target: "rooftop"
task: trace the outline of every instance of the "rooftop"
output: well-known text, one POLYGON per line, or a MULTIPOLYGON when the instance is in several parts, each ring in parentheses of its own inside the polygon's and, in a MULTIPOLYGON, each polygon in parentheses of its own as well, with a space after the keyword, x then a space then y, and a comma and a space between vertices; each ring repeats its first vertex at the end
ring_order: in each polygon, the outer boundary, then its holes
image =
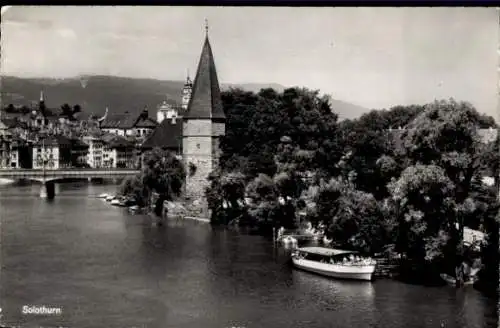
POLYGON ((321 255, 326 256, 332 256, 344 254, 355 254, 358 252, 352 251, 335 249, 322 247, 305 247, 297 249, 299 250, 299 251, 308 253, 321 255))
POLYGON ((51 147, 49 146, 56 147, 56 146, 63 147, 71 147, 72 143, 71 139, 68 138, 60 135, 55 135, 57 136, 49 136, 45 138, 42 138, 37 142, 33 145, 45 147, 51 147))
POLYGON ((170 149, 178 149, 182 146, 180 146, 182 135, 182 122, 179 118, 173 123, 172 119, 165 119, 160 123, 152 133, 145 141, 142 146, 143 149, 151 149, 155 148, 170 149))
POLYGON ((220 92, 220 88, 217 76, 216 68, 210 43, 207 35, 203 46, 194 82, 191 96, 185 116, 188 119, 225 119, 220 92))
POLYGON ((135 122, 134 127, 139 128, 148 128, 152 129, 158 126, 158 124, 156 121, 149 117, 145 118, 141 117, 139 117, 139 119, 135 122))
POLYGON ((122 114, 108 114, 108 115, 105 120, 101 123, 101 128, 108 129, 126 129, 133 128, 133 126, 137 119, 137 115, 133 115, 127 112, 126 112, 122 114))

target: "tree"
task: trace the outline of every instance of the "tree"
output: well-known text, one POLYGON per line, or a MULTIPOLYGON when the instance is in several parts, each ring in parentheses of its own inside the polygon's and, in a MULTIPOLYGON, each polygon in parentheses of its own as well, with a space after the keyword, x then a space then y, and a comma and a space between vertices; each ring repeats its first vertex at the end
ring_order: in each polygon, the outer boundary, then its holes
POLYGON ((336 137, 335 131, 337 115, 332 112, 329 102, 329 98, 325 96, 319 96, 319 92, 298 88, 288 88, 282 94, 270 89, 263 89, 257 94, 235 89, 221 93, 227 118, 226 134, 221 143, 223 153, 221 161, 224 170, 240 169, 243 173, 253 180, 260 172, 272 176, 277 172, 273 164, 276 152, 283 136, 289 136, 300 149, 312 152, 315 160, 311 163, 317 168, 323 163, 328 163, 338 152, 334 141, 336 137))
POLYGON ((324 183, 321 187, 315 201, 318 220, 322 222, 326 227, 326 236, 333 239, 340 246, 364 252, 374 253, 382 251, 389 242, 390 230, 392 226, 383 216, 382 210, 379 204, 371 194, 361 191, 355 189, 353 183, 339 179, 331 179, 328 183, 324 183))
POLYGON ((409 244, 411 256, 415 258, 441 262, 451 273, 453 267, 459 264, 464 251, 463 238, 463 230, 466 224, 479 225, 482 214, 480 197, 485 194, 480 182, 484 155, 484 147, 481 143, 478 133, 481 117, 471 105, 463 102, 459 103, 452 99, 448 101, 438 101, 425 107, 425 110, 409 123, 401 135, 402 154, 404 158, 404 164, 409 167, 402 175, 400 179, 390 187, 392 196, 400 198, 399 205, 407 204, 400 211, 400 246, 405 243, 409 244))
POLYGON ((147 205, 147 201, 148 193, 146 186, 144 185, 140 176, 135 176, 131 177, 128 177, 123 180, 119 188, 119 193, 120 195, 132 197, 136 202, 138 206, 143 207, 147 205))
POLYGON ((454 200, 455 187, 452 181, 447 177, 445 172, 441 167, 434 165, 417 165, 406 168, 398 180, 391 183, 389 187, 395 207, 398 223, 398 229, 396 245, 396 250, 407 255, 407 257, 421 261, 428 260, 443 259, 447 243, 450 238, 458 236, 459 231, 464 228, 456 225, 460 223, 456 215, 458 208, 454 200))
POLYGON ((61 115, 66 116, 64 117, 70 118, 72 116, 73 112, 70 106, 66 103, 61 106, 61 115))
POLYGON ((13 104, 9 104, 5 109, 5 112, 8 113, 15 113, 16 111, 16 110, 13 104))
POLYGON ((239 172, 222 173, 218 171, 212 173, 209 177, 210 184, 206 191, 207 200, 209 208, 212 210, 212 216, 211 221, 214 223, 221 223, 226 224, 231 223, 225 219, 233 220, 238 219, 245 214, 244 200, 245 194, 245 178, 243 174, 239 172))
POLYGON ((255 223, 262 231, 269 232, 271 228, 280 226, 281 220, 280 205, 278 199, 278 192, 274 181, 268 176, 264 174, 259 174, 256 178, 249 183, 246 188, 246 195, 251 201, 248 207, 248 213, 253 219, 255 223))
POLYGON ((181 194, 185 176, 185 172, 184 167, 180 161, 170 152, 156 148, 145 154, 144 159, 144 163, 141 172, 137 178, 140 183, 135 180, 131 182, 125 182, 123 193, 131 188, 130 185, 134 185, 135 190, 142 187, 141 192, 134 192, 134 195, 140 197, 142 203, 149 204, 153 192, 157 192, 158 196, 155 206, 155 214, 161 215, 163 208, 163 202, 166 200, 171 200, 175 197, 181 194))
POLYGON ((344 153, 350 152, 349 158, 345 160, 346 169, 343 174, 353 171, 357 172, 356 189, 372 193, 379 201, 389 196, 386 186, 393 177, 398 177, 402 169, 396 150, 398 145, 394 143, 394 136, 398 135, 400 127, 404 127, 408 124, 420 113, 424 110, 424 106, 397 106, 388 110, 372 111, 363 115, 358 119, 350 121, 344 121, 339 126, 341 142, 344 153))

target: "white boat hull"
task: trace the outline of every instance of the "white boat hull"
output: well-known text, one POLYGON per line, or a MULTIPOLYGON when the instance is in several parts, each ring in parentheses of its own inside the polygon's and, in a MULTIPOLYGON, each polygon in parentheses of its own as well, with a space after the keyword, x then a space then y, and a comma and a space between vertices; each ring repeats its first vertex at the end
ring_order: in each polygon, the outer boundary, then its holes
POLYGON ((0 185, 9 185, 14 183, 16 181, 11 179, 0 178, 0 185))
POLYGON ((324 263, 302 259, 292 258, 294 266, 300 269, 311 272, 326 276, 331 277, 342 279, 349 279, 358 280, 371 281, 375 270, 375 265, 352 266, 346 265, 340 265, 334 264, 324 263))

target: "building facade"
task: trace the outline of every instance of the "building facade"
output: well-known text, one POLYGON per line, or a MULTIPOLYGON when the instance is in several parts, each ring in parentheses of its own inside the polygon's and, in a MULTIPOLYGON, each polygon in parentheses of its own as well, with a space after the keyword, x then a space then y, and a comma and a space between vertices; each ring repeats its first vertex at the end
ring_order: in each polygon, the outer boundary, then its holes
POLYGON ((162 101, 164 102, 158 106, 157 115, 157 123, 160 124, 166 119, 178 118, 179 116, 179 112, 177 106, 177 105, 170 103, 166 101, 162 101))
POLYGON ((109 168, 134 168, 136 161, 136 149, 134 143, 121 136, 115 136, 107 135, 104 140, 103 157, 103 166, 109 168))
POLYGON ((86 155, 86 162, 89 167, 94 168, 98 168, 103 167, 103 163, 104 157, 103 155, 104 151, 104 142, 100 137, 92 136, 88 135, 83 137, 83 142, 88 145, 88 151, 86 155))
POLYGON ((32 169, 46 169, 50 170, 55 169, 67 168, 71 167, 71 141, 65 137, 59 136, 51 137, 43 138, 39 141, 33 144, 32 152, 33 156, 32 169))

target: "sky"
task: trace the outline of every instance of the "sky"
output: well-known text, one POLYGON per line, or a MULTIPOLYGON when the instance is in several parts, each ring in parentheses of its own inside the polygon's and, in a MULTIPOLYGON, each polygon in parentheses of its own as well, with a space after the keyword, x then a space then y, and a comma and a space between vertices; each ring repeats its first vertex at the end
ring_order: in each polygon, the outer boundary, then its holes
POLYGON ((499 16, 495 8, 409 8, 229 7, 34 7, 14 6, 1 15, 1 74, 23 77, 74 77, 80 75, 110 75, 184 81, 188 70, 194 75, 205 36, 205 18, 209 26, 209 34, 220 83, 277 83, 287 86, 305 86, 329 94, 334 98, 372 109, 382 109, 397 105, 420 104, 451 97, 472 103, 479 111, 500 118, 498 101, 499 69, 499 16))

